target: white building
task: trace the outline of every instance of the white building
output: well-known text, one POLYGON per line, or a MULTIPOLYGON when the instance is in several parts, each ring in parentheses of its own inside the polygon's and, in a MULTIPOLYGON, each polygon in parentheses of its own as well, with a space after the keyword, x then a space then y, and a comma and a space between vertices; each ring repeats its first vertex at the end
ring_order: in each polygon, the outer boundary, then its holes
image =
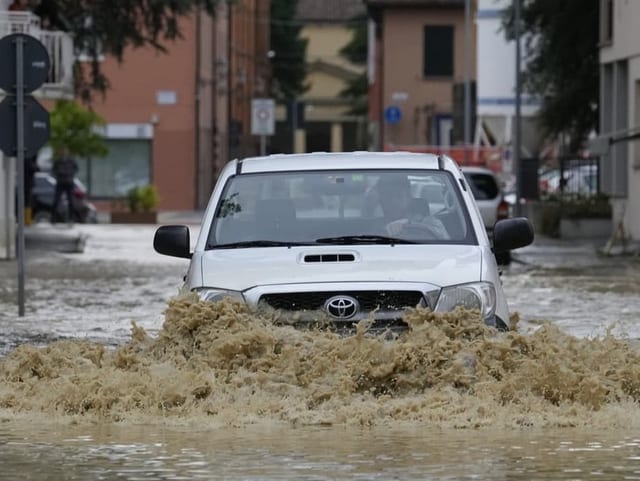
POLYGON ((640 241, 640 33, 638 27, 640 23, 640 1, 618 0, 601 0, 600 11, 600 74, 601 78, 600 125, 601 136, 608 144, 601 161, 602 174, 601 178, 602 190, 612 197, 614 226, 623 226, 625 235, 636 241, 640 241))
MULTIPOLYGON (((476 17, 477 27, 477 119, 475 137, 475 145, 496 146, 512 149, 515 131, 516 89, 516 45, 514 41, 507 41, 501 23, 504 9, 511 5, 512 0, 478 0, 478 8, 476 17)), ((540 147, 540 139, 534 126, 533 119, 539 108, 538 100, 521 92, 521 156, 526 157, 536 156, 540 147)), ((525 52, 525 37, 521 41, 521 63, 524 64, 525 52)), ((504 168, 507 172, 512 167, 509 162, 510 156, 506 156, 504 168)))
MULTIPOLYGON (((13 33, 26 33, 39 39, 44 45, 49 53, 51 65, 48 81, 38 90, 32 94, 39 99, 73 98, 73 70, 74 57, 73 40, 67 33, 56 31, 48 31, 41 28, 40 19, 36 16, 29 12, 8 12, 8 6, 11 0, 0 0, 0 38, 13 33)), ((16 231, 15 202, 16 166, 15 158, 9 158, 0 153, 0 260, 14 258, 16 254, 16 231)), ((0 101, 4 98, 6 92, 0 91, 0 101)), ((0 65, 7 60, 0 58, 0 65)))

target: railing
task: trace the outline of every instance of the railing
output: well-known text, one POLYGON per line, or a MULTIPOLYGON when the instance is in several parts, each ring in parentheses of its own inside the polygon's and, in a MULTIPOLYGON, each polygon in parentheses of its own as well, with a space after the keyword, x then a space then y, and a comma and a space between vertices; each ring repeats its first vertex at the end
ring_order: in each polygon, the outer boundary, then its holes
POLYGON ((69 34, 59 31, 42 30, 39 17, 29 12, 16 12, 0 11, 0 37, 15 33, 23 33, 33 36, 42 42, 49 54, 51 64, 48 78, 41 90, 41 95, 45 97, 56 97, 73 95, 73 67, 75 59, 73 40, 69 34))
POLYGON ((8 11, 4 12, 0 12, 0 37, 15 33, 20 33, 33 34, 34 31, 40 31, 41 29, 40 18, 29 12, 11 12, 8 11))

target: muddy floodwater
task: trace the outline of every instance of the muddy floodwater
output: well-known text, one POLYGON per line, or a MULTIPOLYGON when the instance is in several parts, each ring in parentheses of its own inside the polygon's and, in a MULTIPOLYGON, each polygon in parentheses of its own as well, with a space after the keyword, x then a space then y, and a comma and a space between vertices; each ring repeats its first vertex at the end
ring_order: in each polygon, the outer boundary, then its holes
POLYGON ((26 267, 26 316, 17 317, 15 263, 0 264, 0 479, 49 479, 391 480, 603 480, 640 479, 640 326, 640 262, 635 258, 601 258, 590 245, 537 244, 521 251, 502 277, 517 327, 511 332, 497 333, 481 325, 471 311, 440 315, 418 310, 405 315, 411 329, 392 340, 368 334, 364 325, 354 336, 341 336, 325 331, 304 331, 277 325, 236 303, 207 304, 178 291, 187 261, 159 256, 151 248, 154 226, 78 226, 88 237, 84 254, 28 252, 26 267))

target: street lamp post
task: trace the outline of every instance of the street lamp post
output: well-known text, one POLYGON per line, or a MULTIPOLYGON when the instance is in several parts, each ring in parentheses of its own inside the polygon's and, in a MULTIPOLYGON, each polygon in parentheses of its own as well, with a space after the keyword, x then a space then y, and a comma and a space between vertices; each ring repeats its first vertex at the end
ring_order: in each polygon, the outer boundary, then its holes
POLYGON ((521 51, 521 47, 520 43, 521 37, 521 0, 514 0, 514 25, 516 53, 515 68, 515 123, 513 149, 513 158, 516 170, 516 211, 517 215, 521 215, 522 178, 521 151, 521 51))

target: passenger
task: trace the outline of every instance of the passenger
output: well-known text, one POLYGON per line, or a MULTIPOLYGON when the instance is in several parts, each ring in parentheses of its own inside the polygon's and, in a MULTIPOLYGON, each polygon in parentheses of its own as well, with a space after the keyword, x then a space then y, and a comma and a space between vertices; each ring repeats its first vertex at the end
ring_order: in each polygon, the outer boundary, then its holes
POLYGON ((451 239, 442 221, 430 214, 427 201, 423 199, 412 198, 410 182, 404 174, 382 174, 377 184, 377 189, 379 200, 384 216, 389 221, 386 225, 386 230, 389 235, 404 237, 410 235, 411 238, 451 239))

